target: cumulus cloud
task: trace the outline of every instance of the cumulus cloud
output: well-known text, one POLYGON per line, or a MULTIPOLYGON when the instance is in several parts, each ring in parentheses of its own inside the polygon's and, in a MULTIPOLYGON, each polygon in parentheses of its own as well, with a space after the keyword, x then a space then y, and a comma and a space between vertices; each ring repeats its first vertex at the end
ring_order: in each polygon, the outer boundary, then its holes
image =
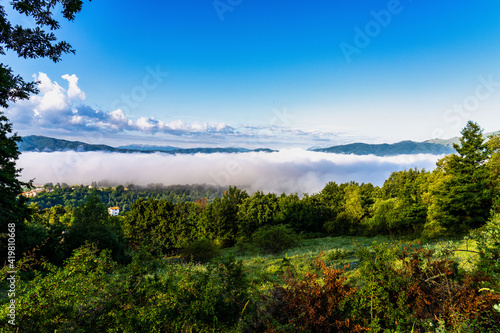
POLYGON ((86 95, 78 86, 78 81, 79 79, 75 74, 71 75, 66 74, 61 77, 69 82, 69 87, 67 91, 67 94, 70 99, 77 99, 84 100, 86 99, 86 95))
POLYGON ((22 178, 26 180, 35 178, 35 184, 43 184, 49 182, 64 182, 70 184, 89 184, 93 181, 105 180, 113 183, 126 185, 130 183, 146 185, 151 183, 176 184, 211 184, 223 186, 234 185, 253 191, 261 190, 265 192, 286 193, 318 193, 330 180, 339 183, 353 181, 382 185, 392 172, 416 167, 430 170, 434 168, 436 161, 442 156, 430 155, 404 155, 388 157, 343 155, 313 152, 296 149, 290 149, 272 153, 257 152, 234 154, 215 154, 171 155, 159 153, 153 154, 123 154, 117 153, 83 152, 22 153, 18 165, 23 168, 22 178))
POLYGON ((47 74, 41 72, 33 78, 38 82, 39 94, 10 105, 5 111, 9 119, 14 123, 16 131, 21 131, 23 135, 39 134, 53 136, 70 134, 85 136, 90 133, 99 133, 106 137, 116 139, 116 134, 123 136, 135 135, 139 140, 145 137, 158 134, 155 138, 167 139, 172 142, 180 141, 197 145, 241 145, 249 147, 275 147, 298 146, 302 147, 323 146, 351 142, 355 138, 342 136, 330 131, 306 130, 290 127, 296 117, 285 109, 273 110, 270 114, 267 124, 260 126, 241 124, 234 127, 222 122, 197 122, 189 123, 181 119, 170 121, 164 121, 150 116, 134 117, 125 113, 122 109, 118 108, 114 110, 100 110, 85 103, 87 95, 79 86, 79 78, 74 74, 66 74, 62 76, 64 85, 50 79, 47 74))
POLYGON ((104 137, 115 141, 120 137, 136 137, 137 141, 154 136, 158 140, 168 141, 168 145, 178 141, 183 145, 190 144, 200 146, 242 146, 255 148, 264 147, 279 148, 292 146, 306 148, 313 146, 322 147, 365 139, 358 137, 354 138, 329 131, 319 131, 315 129, 299 129, 300 125, 294 122, 295 116, 286 110, 271 110, 267 124, 265 119, 260 121, 265 124, 260 126, 244 124, 238 124, 234 127, 222 122, 197 122, 189 123, 181 119, 166 121, 150 116, 127 115, 123 109, 101 110, 86 104, 87 95, 79 86, 79 78, 74 74, 61 76, 63 84, 51 79, 47 74, 41 72, 33 78, 38 82, 39 94, 10 105, 5 111, 8 118, 14 123, 15 129, 23 135, 39 134, 58 137, 70 134, 81 138, 98 133, 104 137), (295 128, 290 125, 295 124, 295 128))
POLYGON ((38 83, 40 94, 33 96, 28 100, 20 101, 10 106, 7 110, 7 114, 10 120, 23 129, 32 128, 38 132, 42 129, 62 129, 70 132, 77 131, 85 131, 89 132, 96 131, 111 133, 130 131, 153 134, 158 133, 163 133, 175 135, 197 135, 206 134, 213 135, 234 133, 234 129, 229 125, 222 123, 197 123, 189 124, 182 120, 167 122, 157 120, 153 117, 141 117, 134 122, 120 109, 109 111, 98 110, 83 103, 87 96, 78 86, 78 78, 75 74, 71 75, 66 74, 61 77, 67 82, 67 88, 63 88, 60 84, 52 80, 43 72, 33 76, 38 83))

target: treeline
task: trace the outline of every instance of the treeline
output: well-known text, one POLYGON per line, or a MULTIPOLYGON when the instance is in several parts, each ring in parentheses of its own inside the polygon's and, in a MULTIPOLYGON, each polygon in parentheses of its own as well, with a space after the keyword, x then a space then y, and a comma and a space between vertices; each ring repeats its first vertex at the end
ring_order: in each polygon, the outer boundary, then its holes
POLYGON ((151 198, 173 202, 175 203, 188 201, 193 202, 200 198, 207 198, 208 201, 212 201, 216 197, 221 197, 224 191, 223 187, 210 185, 175 185, 151 184, 144 186, 129 184, 126 187, 122 185, 114 187, 102 185, 93 181, 91 186, 78 185, 70 186, 64 183, 54 185, 50 183, 44 185, 45 191, 40 193, 35 197, 30 198, 30 202, 37 204, 40 209, 50 208, 57 205, 75 208, 84 203, 90 195, 95 194, 99 197, 101 201, 109 207, 118 206, 121 211, 128 211, 132 203, 141 198, 147 199, 151 198))

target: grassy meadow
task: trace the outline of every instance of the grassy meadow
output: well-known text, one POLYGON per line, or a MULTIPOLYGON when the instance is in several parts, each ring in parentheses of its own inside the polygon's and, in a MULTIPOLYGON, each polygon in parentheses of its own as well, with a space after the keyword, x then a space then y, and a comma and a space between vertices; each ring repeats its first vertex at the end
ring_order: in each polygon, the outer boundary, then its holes
MULTIPOLYGON (((420 247, 426 250, 433 250, 433 257, 437 259, 442 258, 452 259, 458 262, 459 268, 468 271, 472 271, 478 258, 475 241, 470 239, 454 240, 441 240, 422 243, 418 240, 400 240, 385 236, 368 237, 356 236, 340 236, 338 237, 328 237, 302 240, 299 245, 277 254, 268 254, 250 250, 242 251, 235 247, 222 250, 224 254, 235 253, 237 260, 242 260, 245 269, 253 284, 262 290, 282 281, 283 274, 289 269, 296 273, 298 277, 302 277, 312 269, 312 261, 320 257, 329 267, 343 269, 347 277, 355 279, 360 260, 355 251, 361 247, 370 247, 374 244, 385 244, 402 248, 411 244, 416 248, 420 247)), ((399 265, 396 258, 393 265, 399 265)))

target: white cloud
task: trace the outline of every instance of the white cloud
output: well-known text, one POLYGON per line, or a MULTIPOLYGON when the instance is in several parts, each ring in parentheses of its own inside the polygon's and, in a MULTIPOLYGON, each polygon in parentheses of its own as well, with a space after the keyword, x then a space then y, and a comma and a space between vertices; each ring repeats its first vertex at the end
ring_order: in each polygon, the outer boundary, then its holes
POLYGON ((78 99, 82 100, 82 101, 86 99, 86 95, 78 86, 78 78, 75 74, 71 75, 66 74, 61 77, 69 82, 69 88, 67 92, 68 97, 71 99, 78 99))
POLYGON ((95 131, 115 133, 119 132, 132 131, 140 133, 163 133, 175 135, 200 135, 207 134, 214 135, 233 133, 233 128, 223 123, 201 123, 189 124, 182 120, 178 120, 167 123, 157 120, 153 117, 141 117, 135 122, 127 117, 125 113, 119 109, 108 112, 95 109, 82 103, 88 96, 79 88, 78 83, 79 78, 75 75, 66 74, 61 77, 68 82, 68 89, 64 88, 55 81, 51 80, 44 72, 33 77, 38 83, 40 94, 33 96, 29 99, 11 105, 7 110, 7 114, 10 120, 23 129, 30 128, 38 134, 44 129, 59 129, 72 132, 86 131, 90 132, 95 131))
POLYGON ((149 132, 153 132, 154 130, 157 126, 157 122, 154 121, 154 119, 145 117, 142 117, 138 119, 135 125, 140 131, 149 132))
POLYGON ((308 130, 289 127, 289 119, 296 117, 285 112, 274 111, 275 117, 271 119, 268 125, 262 126, 255 126, 242 124, 237 127, 233 127, 223 122, 198 122, 188 123, 184 120, 178 119, 170 121, 158 120, 150 116, 142 116, 133 121, 132 115, 127 115, 122 109, 110 110, 99 110, 84 103, 87 96, 78 86, 79 78, 74 74, 66 74, 61 77, 67 82, 66 88, 52 80, 44 73, 33 76, 39 83, 40 94, 11 105, 6 111, 7 117, 14 123, 15 129, 23 135, 30 135, 34 134, 60 137, 69 135, 83 137, 90 133, 99 133, 116 141, 121 136, 136 136, 138 141, 154 135, 157 140, 183 146, 190 144, 198 146, 233 146, 282 148, 292 146, 306 148, 313 146, 325 147, 343 143, 349 143, 363 138, 354 138, 329 131, 308 130))
POLYGON ((353 181, 382 185, 391 172, 415 167, 430 170, 434 168, 436 161, 442 156, 430 155, 404 155, 389 157, 342 155, 304 151, 299 149, 290 149, 272 153, 208 154, 182 155, 154 154, 131 154, 86 152, 22 153, 17 165, 24 169, 21 177, 25 180, 35 178, 35 183, 60 182, 71 184, 89 184, 93 181, 107 180, 116 184, 126 184, 131 183, 147 185, 151 183, 176 184, 196 184, 237 185, 253 191, 259 190, 280 193, 315 193, 321 190, 327 182, 332 181, 339 183, 353 181))
POLYGON ((40 91, 41 95, 33 96, 30 100, 34 108, 35 112, 38 116, 43 116, 44 113, 53 113, 67 110, 71 106, 71 102, 67 95, 65 90, 56 82, 52 82, 45 73, 39 73, 39 76, 34 75, 34 79, 39 82, 38 87, 40 91))

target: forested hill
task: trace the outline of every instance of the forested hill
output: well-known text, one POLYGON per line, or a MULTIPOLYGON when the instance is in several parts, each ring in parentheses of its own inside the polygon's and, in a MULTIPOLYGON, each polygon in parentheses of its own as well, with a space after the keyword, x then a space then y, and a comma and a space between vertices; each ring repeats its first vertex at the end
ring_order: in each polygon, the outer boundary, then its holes
POLYGON ((440 144, 425 142, 403 141, 392 144, 377 144, 355 143, 324 148, 319 148, 313 149, 313 151, 322 152, 342 154, 367 155, 372 154, 378 156, 391 156, 405 154, 432 154, 437 155, 454 153, 456 151, 451 147, 440 144))
MULTIPOLYGON (((159 152, 171 154, 191 154, 202 153, 206 154, 217 153, 225 153, 264 152, 274 152, 275 150, 266 148, 250 149, 233 147, 217 148, 202 147, 190 148, 182 148, 169 146, 145 145, 131 145, 116 147, 100 144, 91 144, 78 141, 72 141, 36 135, 23 137, 21 142, 19 142, 19 148, 21 152, 45 152, 68 151, 94 151, 128 153, 154 153, 159 152)), ((392 144, 377 144, 355 143, 333 146, 325 148, 311 148, 310 151, 342 154, 392 156, 406 154, 431 154, 438 155, 456 153, 452 145, 459 138, 453 138, 448 140, 430 140, 422 142, 408 141, 404 141, 392 144)))
POLYGON ((174 203, 187 202, 195 202, 200 199, 203 203, 212 202, 215 197, 221 198, 226 189, 219 186, 203 185, 171 185, 167 186, 160 184, 151 184, 147 186, 132 185, 112 187, 104 187, 94 183, 92 186, 87 186, 77 185, 69 186, 65 184, 53 186, 51 182, 46 186, 45 190, 34 197, 30 198, 30 202, 36 203, 41 209, 50 208, 59 205, 75 208, 84 203, 91 194, 97 195, 100 199, 107 207, 118 206, 121 211, 128 211, 131 205, 139 199, 145 199, 152 198, 156 200, 162 200, 174 203))
POLYGON ((42 136, 34 135, 32 136, 27 136, 22 138, 18 145, 21 152, 30 152, 36 151, 43 152, 66 151, 98 151, 121 152, 132 152, 133 150, 120 149, 105 145, 92 144, 76 141, 70 141, 42 136))
POLYGON ((182 148, 166 146, 150 146, 134 145, 115 148, 107 145, 92 144, 76 141, 71 141, 35 135, 23 137, 19 145, 20 152, 45 152, 68 151, 95 151, 108 152, 131 153, 152 153, 159 152, 171 154, 188 154, 203 153, 207 154, 216 153, 230 153, 257 152, 261 151, 266 152, 273 152, 274 150, 263 148, 254 149, 236 148, 231 147, 225 148, 209 148, 205 147, 193 148, 182 148))
POLYGON ((72 141, 50 138, 45 136, 35 135, 31 135, 22 138, 18 145, 21 152, 28 151, 41 151, 48 152, 69 150, 82 151, 101 151, 120 152, 123 150, 104 145, 92 145, 87 143, 76 141, 72 141))
MULTIPOLYGON (((116 147, 100 144, 91 144, 78 141, 72 141, 36 135, 23 137, 21 142, 19 142, 19 148, 21 152, 45 152, 68 151, 94 151, 107 152, 130 153, 153 153, 160 152, 170 154, 191 154, 202 153, 206 154, 217 153, 271 152, 276 151, 268 148, 249 149, 232 147, 220 148, 196 147, 198 148, 182 148, 169 146, 141 145, 132 145, 116 147)), ((405 154, 435 154, 437 155, 455 153, 454 149, 448 145, 439 143, 407 141, 404 141, 392 144, 377 144, 355 143, 324 148, 309 149, 313 151, 343 154, 390 156, 405 154)))

